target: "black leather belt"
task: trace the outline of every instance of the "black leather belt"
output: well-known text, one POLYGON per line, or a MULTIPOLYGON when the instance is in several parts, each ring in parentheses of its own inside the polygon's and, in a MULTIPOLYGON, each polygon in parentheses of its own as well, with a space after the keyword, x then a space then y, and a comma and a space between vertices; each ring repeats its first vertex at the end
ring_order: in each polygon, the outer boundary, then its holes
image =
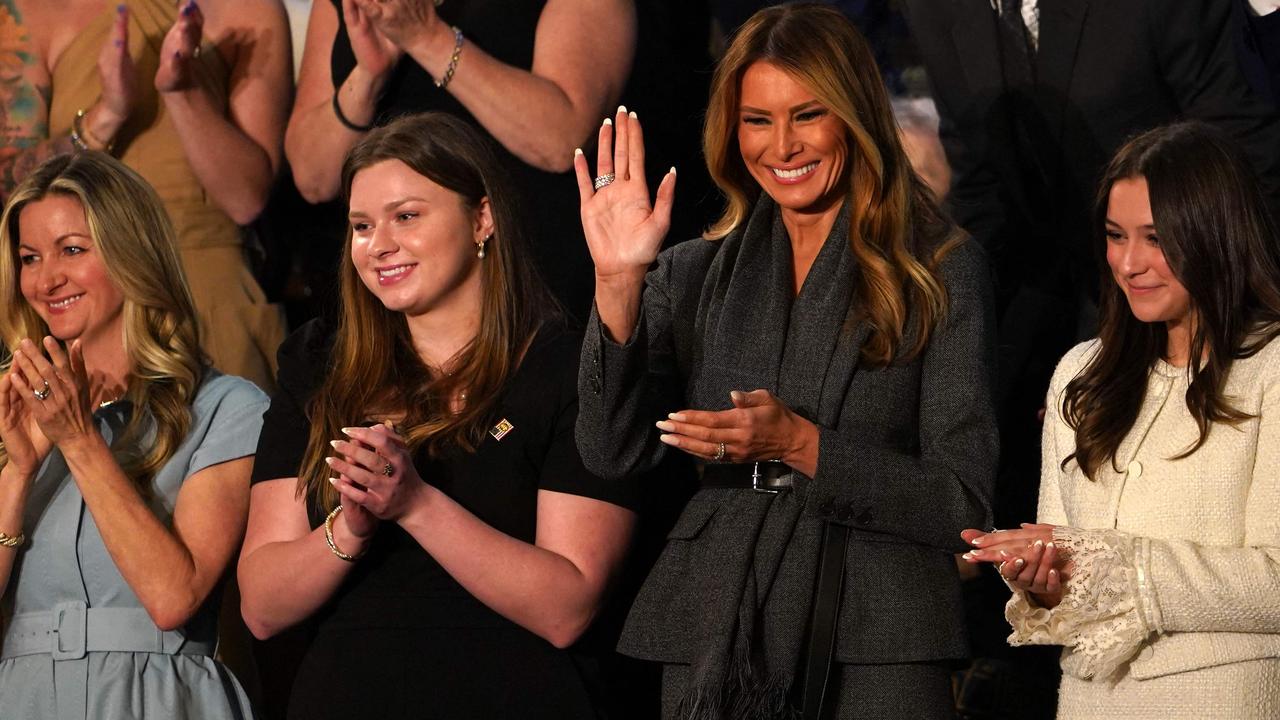
POLYGON ((758 492, 777 493, 793 490, 795 483, 795 474, 791 468, 779 461, 761 461, 761 462, 737 464, 708 464, 704 467, 701 482, 702 488, 720 488, 751 489, 758 492))

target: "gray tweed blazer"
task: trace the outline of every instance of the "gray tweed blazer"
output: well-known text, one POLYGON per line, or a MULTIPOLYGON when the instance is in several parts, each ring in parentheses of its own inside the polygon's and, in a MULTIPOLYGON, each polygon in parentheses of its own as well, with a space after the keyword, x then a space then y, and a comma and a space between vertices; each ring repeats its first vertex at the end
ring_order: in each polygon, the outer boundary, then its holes
POLYGON ((762 303, 732 288, 751 261, 743 247, 773 247, 775 265, 790 257, 786 236, 767 197, 762 197, 744 234, 773 235, 773 245, 746 245, 733 235, 718 243, 695 239, 665 250, 648 276, 639 325, 625 345, 606 340, 593 311, 582 352, 577 442, 588 469, 609 478, 653 469, 667 450, 652 423, 678 408, 729 408, 727 389, 770 388, 798 412, 820 425, 820 451, 816 475, 788 498, 730 489, 702 489, 687 505, 631 612, 619 649, 631 655, 669 663, 697 662, 705 644, 733 630, 718 626, 707 606, 739 602, 733 588, 715 580, 738 547, 755 547, 757 580, 768 524, 745 520, 758 503, 797 503, 798 522, 788 528, 771 556, 776 565, 758 593, 762 626, 785 626, 783 636, 800 637, 808 620, 822 520, 851 527, 835 660, 844 663, 892 663, 963 658, 967 653, 958 575, 951 553, 964 551, 961 529, 988 526, 998 447, 992 407, 993 319, 985 256, 976 244, 966 240, 947 255, 939 267, 949 294, 949 309, 922 356, 878 370, 859 366, 858 351, 868 334, 868 326, 840 321, 857 315, 845 294, 808 289, 816 274, 834 286, 849 285, 856 268, 845 239, 835 229, 793 304, 788 269, 752 282, 787 284, 786 290, 759 288, 783 300, 762 303), (781 378, 753 367, 755 349, 782 345, 781 378), (834 323, 815 316, 830 312, 840 303, 834 323), (822 400, 806 386, 821 385, 822 400), (790 367, 802 382, 787 382, 790 367))

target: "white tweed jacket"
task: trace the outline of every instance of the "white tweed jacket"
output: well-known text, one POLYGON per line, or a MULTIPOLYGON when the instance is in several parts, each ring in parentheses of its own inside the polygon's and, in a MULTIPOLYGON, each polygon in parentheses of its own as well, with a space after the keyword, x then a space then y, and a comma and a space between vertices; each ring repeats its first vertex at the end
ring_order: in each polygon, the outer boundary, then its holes
POLYGON ((1032 605, 1016 593, 1005 612, 1014 629, 1011 643, 1064 644, 1063 671, 1080 678, 1130 677, 1140 680, 1249 660, 1280 657, 1280 341, 1272 342, 1253 357, 1233 362, 1224 390, 1234 407, 1255 416, 1239 425, 1213 424, 1205 444, 1187 458, 1173 459, 1196 441, 1197 427, 1185 403, 1187 371, 1159 361, 1149 375, 1147 392, 1137 420, 1117 452, 1114 466, 1105 466, 1091 482, 1072 461, 1063 470, 1062 462, 1074 449, 1074 431, 1060 418, 1064 388, 1087 364, 1099 347, 1096 339, 1073 348, 1058 365, 1047 397, 1038 521, 1062 526, 1054 538, 1074 553, 1075 572, 1066 585, 1063 602, 1052 611, 1032 605))

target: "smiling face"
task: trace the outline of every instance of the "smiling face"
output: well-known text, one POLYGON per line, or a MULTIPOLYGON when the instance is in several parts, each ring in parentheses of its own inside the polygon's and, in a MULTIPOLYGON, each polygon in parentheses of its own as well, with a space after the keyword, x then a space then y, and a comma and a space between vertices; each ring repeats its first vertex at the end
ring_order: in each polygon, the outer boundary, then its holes
POLYGON ((400 160, 384 160, 357 172, 351 183, 349 218, 352 229, 351 259, 364 285, 390 310, 416 318, 437 311, 478 312, 481 296, 481 261, 477 256, 477 245, 493 231, 487 199, 477 209, 469 208, 462 197, 419 174, 400 160))
POLYGON ((810 90, 785 71, 766 61, 758 61, 748 67, 741 80, 739 116, 737 135, 739 147, 746 168, 765 192, 786 211, 821 214, 837 207, 847 191, 848 133, 844 123, 816 98, 810 90))
POLYGON ((1116 181, 1110 189, 1106 220, 1106 258, 1113 277, 1127 298, 1134 316, 1144 322, 1164 322, 1185 329, 1193 314, 1190 295, 1171 270, 1161 247, 1152 214, 1146 178, 1136 177, 1116 181))
POLYGON ((18 220, 18 253, 20 290, 24 298, 48 325, 52 335, 66 342, 78 338, 87 343, 99 338, 122 338, 123 295, 110 279, 100 250, 91 236, 83 208, 78 199, 65 195, 51 194, 42 199, 30 202, 21 209, 18 220))

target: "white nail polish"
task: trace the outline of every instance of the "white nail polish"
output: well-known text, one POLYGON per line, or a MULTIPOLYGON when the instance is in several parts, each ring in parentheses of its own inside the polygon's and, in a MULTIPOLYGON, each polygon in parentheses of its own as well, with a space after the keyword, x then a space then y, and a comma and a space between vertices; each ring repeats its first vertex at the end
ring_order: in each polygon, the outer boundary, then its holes
POLYGON ((620 114, 627 114, 627 108, 623 105, 619 105, 617 112, 620 114))
POLYGON ((330 440, 330 445, 336 449, 337 449, 340 441, 336 440, 330 440))
POLYGON ((605 118, 603 122, 604 125, 611 126, 613 125, 613 122, 611 118, 605 118))
POLYGON ((584 154, 583 150, 580 148, 575 148, 574 152, 575 156, 580 156, 584 154))
POLYGON ((630 119, 638 119, 636 112, 632 111, 628 113, 630 119))

